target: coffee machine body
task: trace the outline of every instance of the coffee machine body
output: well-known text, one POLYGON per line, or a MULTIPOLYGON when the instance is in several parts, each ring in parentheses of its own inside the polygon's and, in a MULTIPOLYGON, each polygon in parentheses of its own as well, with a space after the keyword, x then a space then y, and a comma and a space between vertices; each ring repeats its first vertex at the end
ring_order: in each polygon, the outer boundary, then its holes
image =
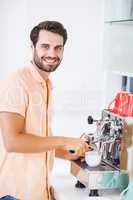
MULTIPOLYGON (((102 110, 101 120, 93 120, 90 116, 88 119, 88 124, 96 123, 96 131, 94 132, 89 131, 85 133, 82 137, 87 141, 87 137, 89 142, 89 143, 95 145, 102 155, 101 156, 101 161, 99 165, 94 167, 90 166, 85 162, 81 162, 80 159, 72 162, 71 165, 71 173, 77 178, 78 182, 89 188, 90 190, 109 189, 117 188, 121 190, 125 189, 128 186, 129 176, 132 176, 133 172, 133 155, 132 146, 133 124, 133 118, 125 117, 120 116, 111 112, 107 110, 102 110)), ((94 195, 89 195, 92 196, 94 195)))

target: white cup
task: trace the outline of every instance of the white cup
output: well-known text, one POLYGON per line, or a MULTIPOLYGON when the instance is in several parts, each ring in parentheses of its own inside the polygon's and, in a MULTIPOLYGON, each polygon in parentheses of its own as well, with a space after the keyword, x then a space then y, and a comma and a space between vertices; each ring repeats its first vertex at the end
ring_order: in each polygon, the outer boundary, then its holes
POLYGON ((88 165, 88 166, 93 167, 95 167, 99 165, 101 161, 101 155, 98 151, 94 150, 90 151, 89 151, 85 153, 85 160, 88 165))

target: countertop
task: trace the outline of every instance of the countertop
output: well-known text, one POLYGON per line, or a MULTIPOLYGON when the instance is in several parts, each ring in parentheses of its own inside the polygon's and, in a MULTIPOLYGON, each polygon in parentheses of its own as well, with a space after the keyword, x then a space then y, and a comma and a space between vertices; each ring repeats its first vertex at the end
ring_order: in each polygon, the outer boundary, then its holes
POLYGON ((89 197, 89 189, 81 189, 75 188, 76 179, 70 172, 70 163, 69 161, 65 161, 60 159, 56 159, 55 162, 54 168, 51 180, 51 184, 54 186, 55 190, 55 192, 56 200, 95 200, 120 200, 120 192, 117 190, 100 190, 99 192, 100 196, 98 197, 89 197))

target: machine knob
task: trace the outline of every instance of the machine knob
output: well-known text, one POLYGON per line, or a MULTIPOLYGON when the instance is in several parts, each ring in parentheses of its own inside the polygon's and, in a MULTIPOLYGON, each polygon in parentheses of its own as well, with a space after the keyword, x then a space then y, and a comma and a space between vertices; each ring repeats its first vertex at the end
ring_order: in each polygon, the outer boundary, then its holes
POLYGON ((93 120, 92 116, 88 116, 88 124, 93 124, 94 120, 93 120))

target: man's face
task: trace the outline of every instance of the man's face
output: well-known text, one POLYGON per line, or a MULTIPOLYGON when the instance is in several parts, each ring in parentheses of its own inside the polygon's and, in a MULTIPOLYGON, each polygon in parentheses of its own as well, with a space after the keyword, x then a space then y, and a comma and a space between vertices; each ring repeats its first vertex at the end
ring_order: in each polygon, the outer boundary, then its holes
POLYGON ((62 60, 63 56, 63 49, 64 51, 63 42, 63 37, 58 34, 43 30, 41 30, 39 34, 38 40, 35 47, 33 47, 33 58, 34 62, 39 69, 46 72, 51 72, 55 71, 57 67, 58 67, 62 60))

